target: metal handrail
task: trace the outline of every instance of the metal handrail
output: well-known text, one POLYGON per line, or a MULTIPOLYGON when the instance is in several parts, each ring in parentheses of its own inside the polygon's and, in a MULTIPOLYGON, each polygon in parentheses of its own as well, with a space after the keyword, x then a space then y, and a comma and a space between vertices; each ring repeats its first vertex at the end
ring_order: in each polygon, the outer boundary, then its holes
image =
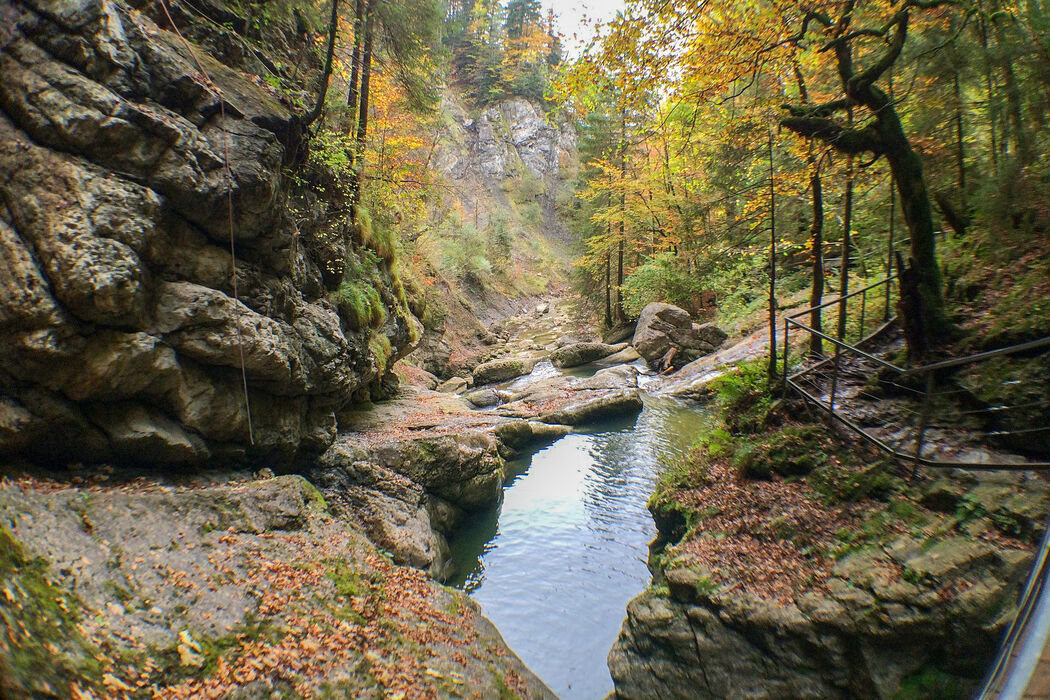
POLYGON ((1037 470, 1050 469, 1050 462, 988 462, 980 463, 929 459, 922 455, 929 419, 931 397, 935 394, 935 378, 939 371, 1017 353, 1050 347, 1050 337, 1035 340, 1011 346, 932 363, 914 368, 900 367, 858 347, 876 336, 896 320, 895 316, 890 317, 887 291, 886 321, 870 335, 865 335, 865 312, 867 292, 884 285, 890 285, 898 276, 890 275, 851 293, 784 316, 784 392, 790 387, 810 403, 817 406, 841 423, 893 458, 911 462, 913 467, 956 468, 980 470, 1037 470), (863 358, 896 375, 896 379, 925 377, 925 389, 915 391, 923 396, 913 454, 907 454, 881 440, 836 411, 836 398, 840 359, 844 353, 863 358), (862 296, 860 320, 860 338, 852 344, 811 327, 796 319, 831 306, 844 305, 850 298, 862 296), (791 344, 790 331, 793 326, 835 346, 834 355, 809 364, 791 373, 787 371, 791 344), (815 396, 800 385, 799 380, 829 364, 833 366, 829 399, 825 400, 815 396))
MULTIPOLYGON (((889 276, 852 293, 784 317, 784 392, 790 388, 824 413, 893 459, 913 464, 913 473, 918 467, 1016 471, 1050 470, 1050 462, 993 462, 979 463, 924 457, 922 452, 930 417, 931 398, 935 393, 935 383, 938 372, 1017 353, 1050 348, 1050 337, 910 368, 899 367, 858 347, 878 335, 897 319, 890 315, 891 284, 897 275, 889 276), (905 453, 900 446, 904 438, 894 444, 865 429, 836 409, 835 398, 842 353, 851 353, 895 374, 897 379, 925 377, 925 387, 919 415, 913 453, 905 453), (858 295, 862 296, 860 319, 860 339, 851 344, 815 329, 797 320, 805 315, 838 304, 842 314, 846 314, 846 301, 858 295), (789 373, 790 331, 793 326, 834 345, 835 353, 789 373), (886 284, 886 323, 865 337, 865 306, 868 291, 886 284), (808 374, 817 373, 830 364, 832 369, 829 401, 812 393, 800 383, 808 374)), ((1021 697, 1043 650, 1046 635, 1032 634, 1040 631, 1050 613, 1050 523, 1048 523, 1037 556, 1018 603, 1018 610, 1002 640, 996 662, 985 678, 975 700, 1012 700, 1021 697)))
POLYGON ((1015 345, 982 352, 959 358, 955 358, 925 365, 912 369, 902 371, 902 376, 913 376, 981 361, 997 357, 1024 352, 1050 346, 1050 336, 1039 339, 1015 345))
MULTIPOLYGON (((790 317, 785 319, 786 323, 797 327, 830 342, 840 349, 845 349, 872 361, 888 369, 901 372, 902 368, 863 351, 854 345, 851 345, 796 321, 790 317)), ((807 367, 792 375, 793 378, 810 371, 811 367, 807 367)), ((859 343, 866 339, 862 339, 859 343)))
POLYGON ((820 304, 794 313, 786 317, 792 320, 820 309, 839 304, 858 295, 861 295, 875 288, 889 283, 898 278, 897 274, 893 274, 863 288, 820 304))
MULTIPOLYGON (((993 698, 1003 698, 1002 692, 1010 681, 1013 664, 1011 660, 1020 644, 1023 639, 1034 610, 1041 602, 1045 605, 1044 597, 1050 595, 1050 590, 1046 585, 1050 570, 1050 523, 1048 523, 1035 560, 1027 578, 1022 594, 1018 602, 1018 610, 1002 639, 996 661, 985 677, 979 690, 974 696, 975 700, 989 700, 993 698)), ((1020 681, 1026 683, 1027 677, 1020 681)))

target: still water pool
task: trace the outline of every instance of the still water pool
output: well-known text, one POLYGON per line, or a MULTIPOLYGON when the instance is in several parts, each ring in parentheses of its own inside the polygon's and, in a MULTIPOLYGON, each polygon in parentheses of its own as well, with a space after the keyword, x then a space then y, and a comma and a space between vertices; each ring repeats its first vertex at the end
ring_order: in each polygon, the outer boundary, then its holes
POLYGON ((637 420, 631 418, 597 424, 511 462, 502 505, 474 515, 451 542, 457 574, 449 583, 467 590, 526 664, 562 698, 602 698, 614 688, 605 661, 624 619, 626 603, 651 581, 645 560, 656 529, 646 505, 663 464, 686 453, 705 417, 703 410, 668 398, 648 396, 637 420))

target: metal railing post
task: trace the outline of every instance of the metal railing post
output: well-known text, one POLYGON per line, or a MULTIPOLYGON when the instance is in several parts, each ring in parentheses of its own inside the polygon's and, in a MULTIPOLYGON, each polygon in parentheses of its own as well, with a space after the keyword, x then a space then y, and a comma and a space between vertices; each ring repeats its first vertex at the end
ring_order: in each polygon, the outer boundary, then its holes
POLYGON ((929 417, 931 398, 934 386, 934 372, 928 372, 926 378, 924 396, 920 412, 918 434, 916 440, 916 445, 911 478, 916 476, 921 458, 929 417))
POLYGON ((786 399, 788 386, 787 385, 789 350, 789 335, 790 321, 785 314, 784 334, 783 369, 782 397, 786 399))
POLYGON ((866 296, 867 292, 866 290, 862 292, 861 299, 862 299, 860 315, 860 332, 858 337, 858 341, 864 338, 865 323, 866 305, 866 296))
POLYGON ((829 408, 830 413, 834 413, 835 407, 835 402, 838 376, 839 372, 840 346, 837 344, 833 361, 833 369, 830 393, 829 408))

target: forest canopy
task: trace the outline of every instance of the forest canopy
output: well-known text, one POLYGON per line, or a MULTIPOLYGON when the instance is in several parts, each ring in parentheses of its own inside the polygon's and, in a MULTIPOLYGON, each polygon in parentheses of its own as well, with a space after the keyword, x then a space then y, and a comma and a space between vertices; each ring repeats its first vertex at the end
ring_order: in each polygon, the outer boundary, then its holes
POLYGON ((776 290, 783 297, 809 285, 814 301, 834 286, 845 292, 851 276, 872 277, 897 270, 888 239, 895 226, 903 273, 916 289, 904 313, 912 318, 915 346, 929 346, 950 332, 936 232, 944 228, 959 236, 975 226, 1045 235, 1048 222, 1047 166, 1033 155, 1045 151, 1050 101, 1050 41, 1043 3, 850 0, 805 3, 761 0, 745 2, 632 0, 596 43, 559 77, 557 95, 581 118, 586 169, 576 222, 588 249, 580 265, 583 280, 610 325, 629 316, 648 301, 661 299, 699 311, 702 291, 718 289, 723 301, 746 312, 764 301, 755 293, 769 274, 769 230, 775 231, 775 256, 790 267, 776 290))

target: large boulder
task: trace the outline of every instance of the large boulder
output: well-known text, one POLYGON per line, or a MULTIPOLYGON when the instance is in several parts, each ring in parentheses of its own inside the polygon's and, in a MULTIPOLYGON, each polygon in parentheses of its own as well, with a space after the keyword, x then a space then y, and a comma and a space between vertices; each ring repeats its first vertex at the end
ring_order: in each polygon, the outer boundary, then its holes
POLYGON ((569 368, 574 367, 598 360, 625 349, 626 345, 610 345, 594 342, 582 342, 566 345, 556 350, 550 355, 550 361, 557 368, 569 368))
POLYGON ((688 312, 671 304, 655 302, 646 306, 640 315, 632 344, 651 367, 662 370, 672 367, 676 369, 713 352, 727 339, 728 335, 712 323, 700 325, 693 322, 688 312))
POLYGON ((438 579, 445 575, 449 552, 446 538, 464 512, 494 505, 501 498, 505 467, 496 436, 487 431, 465 429, 455 434, 421 431, 417 434, 395 433, 367 438, 358 433, 346 432, 319 458, 311 476, 337 513, 360 523, 371 540, 391 553, 396 562, 427 570, 438 579))
POLYGON ((473 376, 474 384, 478 386, 504 381, 528 374, 532 371, 536 363, 534 360, 522 358, 508 358, 489 361, 481 364, 474 369, 473 376))
POLYGON ((544 416, 542 420, 547 423, 574 426, 595 422, 604 419, 639 413, 644 406, 638 389, 627 389, 586 400, 554 411, 544 416))

